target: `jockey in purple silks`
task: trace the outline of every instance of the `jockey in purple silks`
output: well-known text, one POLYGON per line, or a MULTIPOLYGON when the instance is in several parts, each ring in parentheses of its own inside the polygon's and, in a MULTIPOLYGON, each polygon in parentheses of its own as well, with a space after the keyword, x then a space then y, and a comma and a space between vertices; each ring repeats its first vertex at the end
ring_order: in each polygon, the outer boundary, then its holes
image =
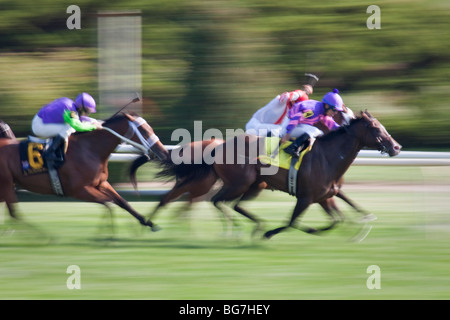
POLYGON ((54 152, 59 148, 61 144, 68 140, 68 137, 74 132, 84 132, 102 128, 101 123, 94 119, 88 117, 89 113, 96 113, 96 104, 94 99, 88 93, 82 93, 77 96, 75 101, 65 97, 59 98, 41 108, 32 120, 32 130, 35 135, 44 138, 53 138, 53 141, 44 154, 47 159, 54 160, 54 152))
POLYGON ((281 140, 281 143, 286 142, 292 138, 290 137, 297 138, 293 143, 284 149, 285 152, 295 156, 299 156, 301 146, 307 141, 323 134, 321 130, 313 126, 320 121, 327 126, 329 130, 334 130, 340 127, 334 120, 333 117, 337 112, 344 112, 344 104, 338 90, 334 88, 333 92, 329 92, 323 97, 322 101, 310 100, 297 103, 293 106, 289 113, 289 118, 290 120, 285 130, 286 131, 281 140))

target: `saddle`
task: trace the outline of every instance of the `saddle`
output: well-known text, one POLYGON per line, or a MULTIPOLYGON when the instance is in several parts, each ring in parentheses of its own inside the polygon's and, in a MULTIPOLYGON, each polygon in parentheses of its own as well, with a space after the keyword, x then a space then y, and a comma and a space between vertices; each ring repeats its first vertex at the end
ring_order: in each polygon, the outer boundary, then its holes
POLYGON ((289 195, 296 195, 297 187, 297 175, 301 165, 304 155, 310 151, 312 147, 312 144, 310 144, 304 149, 300 153, 299 157, 293 156, 285 152, 284 149, 290 145, 291 145, 292 141, 288 141, 279 146, 279 138, 275 137, 267 137, 265 143, 266 150, 266 154, 259 156, 259 159, 262 163, 279 167, 288 170, 287 184, 289 195))
POLYGON ((57 171, 65 162, 65 156, 64 151, 65 147, 64 144, 59 147, 51 159, 48 159, 44 156, 45 152, 52 143, 52 139, 41 139, 33 136, 29 136, 28 139, 21 141, 19 145, 20 158, 22 173, 27 176, 36 174, 47 173, 50 175, 51 184, 55 194, 62 196, 64 195, 57 171))

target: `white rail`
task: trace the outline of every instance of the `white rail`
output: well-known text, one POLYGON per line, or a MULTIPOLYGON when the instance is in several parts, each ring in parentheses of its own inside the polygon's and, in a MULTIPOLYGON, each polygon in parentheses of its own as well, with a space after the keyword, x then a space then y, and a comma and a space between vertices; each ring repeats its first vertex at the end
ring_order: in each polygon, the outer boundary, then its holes
MULTIPOLYGON (((411 151, 402 151, 397 157, 388 157, 390 156, 380 154, 380 152, 372 150, 361 150, 352 165, 361 166, 450 166, 450 152, 433 152, 411 151)), ((116 152, 111 155, 110 160, 112 162, 128 162, 133 160, 138 157, 139 150, 130 145, 121 144, 117 147, 116 152)), ((172 145, 166 145, 166 149, 172 149, 177 146, 172 145)))
MULTIPOLYGON (((398 156, 391 158, 376 151, 368 150, 361 150, 353 164, 357 166, 444 166, 450 166, 450 152, 428 152, 406 151, 401 152, 398 156)), ((140 190, 138 196, 134 190, 123 190, 118 192, 129 201, 151 201, 158 200, 162 194, 166 193, 168 190, 140 190)), ((110 162, 128 162, 138 157, 139 150, 129 145, 120 145, 110 157, 110 162)), ((48 196, 40 195, 36 198, 36 194, 22 190, 16 191, 20 201, 69 201, 71 198, 61 198, 50 195, 48 196)), ((173 149, 175 146, 168 145, 166 149, 173 149)))

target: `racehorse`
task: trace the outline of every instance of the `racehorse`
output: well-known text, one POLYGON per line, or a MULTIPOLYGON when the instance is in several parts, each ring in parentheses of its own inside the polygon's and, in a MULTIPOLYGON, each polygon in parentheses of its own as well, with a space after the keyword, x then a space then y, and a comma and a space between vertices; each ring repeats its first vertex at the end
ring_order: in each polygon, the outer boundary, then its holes
MULTIPOLYGON (((158 228, 149 220, 147 220, 130 206, 114 189, 107 180, 108 176, 108 159, 110 155, 121 141, 126 141, 139 147, 143 153, 153 152, 162 160, 168 156, 168 152, 155 134, 151 126, 142 118, 134 114, 119 114, 108 119, 102 123, 103 129, 82 133, 75 133, 70 136, 64 164, 58 170, 60 181, 64 192, 64 196, 71 197, 84 201, 103 204, 109 209, 107 203, 112 202, 127 211, 137 219, 142 225, 150 227, 155 232, 158 228)), ((18 202, 14 187, 14 183, 30 191, 42 194, 54 194, 48 174, 40 173, 26 176, 22 171, 19 152, 19 141, 12 139, 0 138, 0 202, 5 201, 11 217, 18 219, 13 205, 18 202)))
MULTIPOLYGON (((378 121, 367 112, 362 112, 360 117, 351 121, 350 124, 324 136, 317 138, 311 151, 305 155, 297 177, 297 203, 288 225, 266 232, 264 237, 269 238, 289 227, 294 227, 296 219, 313 203, 319 203, 330 216, 332 220, 330 225, 321 229, 300 226, 299 229, 309 233, 315 233, 333 228, 337 222, 334 212, 340 213, 332 197, 338 196, 360 211, 340 190, 343 181, 342 177, 363 147, 377 149, 394 157, 400 152, 401 147, 378 121)), ((260 220, 245 210, 239 205, 240 201, 255 198, 263 188, 275 189, 287 192, 287 184, 288 170, 280 168, 275 175, 261 175, 261 168, 265 167, 261 162, 253 163, 238 164, 238 157, 249 159, 249 150, 254 150, 256 145, 261 145, 259 140, 265 138, 249 135, 244 135, 245 147, 243 152, 234 148, 234 161, 230 163, 226 161, 227 144, 232 143, 237 146, 236 141, 243 137, 236 137, 231 141, 225 142, 214 149, 217 161, 212 164, 215 173, 224 183, 223 187, 212 199, 214 205, 222 211, 219 203, 235 200, 234 210, 257 223, 253 233, 257 231, 260 225, 260 220)), ((201 177, 205 175, 207 164, 190 167, 190 177, 196 177, 194 171, 202 172, 198 181, 202 181, 201 177)), ((172 174, 183 171, 172 166, 172 174)), ((265 150, 259 150, 259 154, 263 154, 265 150)), ((191 179, 189 183, 193 184, 195 180, 191 179)), ((190 165, 183 164, 184 168, 190 165)))
MULTIPOLYGON (((219 145, 224 143, 226 140, 218 139, 209 139, 211 140, 196 141, 192 142, 187 145, 181 146, 179 150, 175 149, 169 151, 169 156, 161 162, 164 169, 157 176, 164 177, 168 176, 170 177, 175 176, 176 180, 175 184, 171 190, 162 196, 158 204, 148 218, 152 219, 156 216, 157 211, 173 200, 180 198, 184 194, 188 194, 188 202, 190 206, 194 199, 207 194, 218 180, 217 176, 212 168, 201 164, 205 156, 209 156, 213 157, 215 148, 219 145), (178 152, 176 157, 183 158, 186 161, 175 166, 173 161, 174 157, 173 152, 178 152), (197 169, 192 170, 193 166, 197 169)), ((138 168, 152 159, 144 155, 135 159, 130 167, 130 179, 135 189, 137 189, 136 173, 138 168)))
MULTIPOLYGON (((296 194, 297 202, 288 224, 284 226, 268 231, 263 235, 268 238, 290 227, 295 227, 296 219, 313 203, 319 203, 327 212, 331 209, 327 200, 337 194, 340 187, 341 179, 356 157, 359 151, 364 147, 376 149, 394 156, 400 152, 401 146, 389 134, 379 121, 367 112, 362 112, 360 117, 351 121, 350 124, 328 134, 317 138, 311 151, 304 156, 297 178, 297 190, 296 194)), ((239 202, 253 197, 259 193, 262 183, 267 184, 270 188, 288 192, 286 181, 288 171, 281 169, 274 175, 260 175, 261 164, 234 165, 223 162, 223 164, 214 163, 214 170, 224 182, 224 187, 211 199, 215 203, 239 199, 235 206, 236 211, 250 218, 252 216, 239 207, 239 202)), ((246 147, 250 147, 250 143, 255 143, 260 138, 248 136, 246 140, 246 147)), ((299 227, 300 230, 312 233, 318 232, 319 230, 308 227, 299 227)), ((320 230, 329 230, 337 223, 332 221, 331 225, 320 230)), ((223 157, 226 152, 226 142, 223 146, 223 157)))
MULTIPOLYGON (((153 219, 159 210, 168 203, 187 193, 190 206, 195 198, 202 196, 209 192, 219 179, 212 166, 201 166, 193 163, 198 163, 203 159, 194 159, 194 154, 210 157, 214 157, 214 148, 226 141, 219 139, 211 139, 213 140, 196 141, 182 147, 183 151, 187 151, 191 156, 188 162, 175 165, 169 158, 162 162, 164 169, 157 175, 162 176, 176 177, 176 182, 171 190, 162 196, 159 203, 149 216, 149 219, 153 219)), ((319 203, 335 223, 344 220, 344 216, 337 206, 333 197, 319 203)), ((343 183, 342 177, 338 183, 339 189, 336 195, 347 203, 358 212, 364 215, 363 221, 368 221, 374 218, 375 216, 366 212, 360 208, 342 192, 340 188, 343 183)), ((130 168, 130 177, 135 189, 137 189, 136 174, 139 167, 152 159, 144 155, 136 159, 132 164, 130 168)), ((340 112, 335 114, 334 120, 341 125, 348 124, 345 117, 340 112)), ((325 133, 329 132, 329 128, 320 122, 314 125, 325 133)), ((259 229, 259 221, 248 214, 248 217, 258 223, 254 231, 255 233, 259 229)), ((221 210, 225 218, 230 222, 233 220, 222 210, 221 210)), ((237 205, 235 209, 240 210, 243 215, 247 213, 237 205)), ((260 188, 268 188, 267 184, 262 184, 260 188)))

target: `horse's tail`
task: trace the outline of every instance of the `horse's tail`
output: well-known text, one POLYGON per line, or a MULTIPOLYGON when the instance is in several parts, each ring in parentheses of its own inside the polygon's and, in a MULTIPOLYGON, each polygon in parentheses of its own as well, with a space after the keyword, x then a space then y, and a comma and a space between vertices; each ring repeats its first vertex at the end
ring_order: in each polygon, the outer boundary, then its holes
POLYGON ((208 164, 203 161, 200 163, 185 163, 175 164, 170 159, 162 162, 162 170, 157 173, 157 177, 165 177, 176 178, 177 181, 182 180, 185 182, 196 180, 200 180, 207 176, 214 170, 212 164, 208 164))
POLYGON ((137 184, 136 173, 139 167, 151 160, 149 156, 147 155, 141 155, 133 161, 131 165, 129 170, 129 174, 130 180, 135 190, 137 189, 137 184))
MULTIPOLYGON (((174 163, 171 156, 170 157, 171 149, 169 152, 169 157, 165 160, 160 160, 159 162, 162 169, 155 175, 159 178, 174 178, 178 181, 183 179, 183 183, 195 180, 200 180, 207 176, 213 172, 213 165, 207 163, 203 160, 199 163, 189 163, 182 162, 178 164, 174 163)), ((137 185, 136 174, 138 168, 152 159, 146 155, 142 155, 134 160, 130 166, 129 175, 132 184, 135 189, 137 189, 137 185)))

